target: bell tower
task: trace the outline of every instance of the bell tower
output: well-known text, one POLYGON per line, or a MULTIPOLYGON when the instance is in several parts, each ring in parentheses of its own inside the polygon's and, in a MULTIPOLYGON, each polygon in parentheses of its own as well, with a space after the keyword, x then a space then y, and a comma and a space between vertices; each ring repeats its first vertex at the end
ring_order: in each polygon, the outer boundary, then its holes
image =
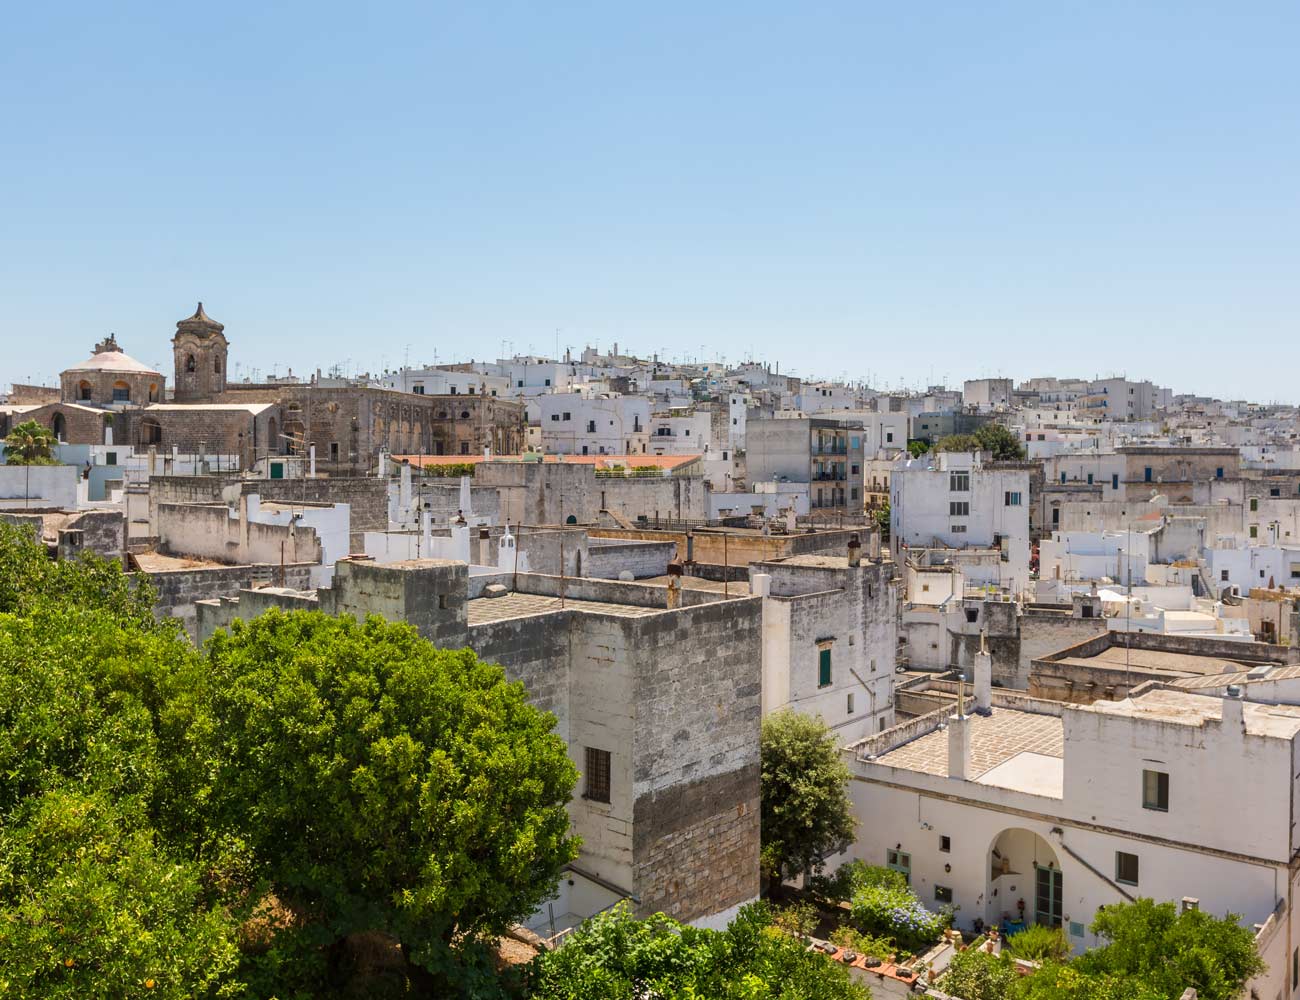
POLYGON ((207 316, 200 301, 195 314, 178 322, 173 342, 175 370, 174 399, 179 402, 198 402, 210 400, 224 393, 226 387, 228 343, 223 332, 224 326, 207 316))

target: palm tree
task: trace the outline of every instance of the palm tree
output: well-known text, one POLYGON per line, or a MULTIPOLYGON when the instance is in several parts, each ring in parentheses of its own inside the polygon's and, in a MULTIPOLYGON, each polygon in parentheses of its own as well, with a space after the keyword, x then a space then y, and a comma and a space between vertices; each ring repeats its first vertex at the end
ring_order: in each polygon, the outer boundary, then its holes
POLYGON ((28 505, 30 493, 30 466, 36 465, 54 464, 53 449, 57 441, 52 431, 33 420, 29 420, 15 426, 4 439, 5 458, 6 464, 27 466, 26 475, 24 506, 28 505))

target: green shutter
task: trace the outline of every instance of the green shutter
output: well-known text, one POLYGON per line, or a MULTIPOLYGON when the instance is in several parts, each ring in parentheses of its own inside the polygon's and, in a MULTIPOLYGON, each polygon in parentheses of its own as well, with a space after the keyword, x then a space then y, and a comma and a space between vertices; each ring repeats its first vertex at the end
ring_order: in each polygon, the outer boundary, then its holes
POLYGON ((831 650, 829 647, 820 649, 819 660, 819 688, 831 685, 831 650))

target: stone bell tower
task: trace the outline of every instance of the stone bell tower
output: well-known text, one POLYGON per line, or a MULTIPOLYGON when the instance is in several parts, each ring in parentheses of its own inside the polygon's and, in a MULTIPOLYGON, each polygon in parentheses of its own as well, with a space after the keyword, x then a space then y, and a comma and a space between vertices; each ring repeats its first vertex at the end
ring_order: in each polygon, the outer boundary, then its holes
POLYGON ((207 316, 200 301, 195 314, 178 322, 173 344, 175 368, 174 399, 179 402, 198 402, 210 400, 224 393, 226 387, 228 344, 223 332, 224 326, 207 316))

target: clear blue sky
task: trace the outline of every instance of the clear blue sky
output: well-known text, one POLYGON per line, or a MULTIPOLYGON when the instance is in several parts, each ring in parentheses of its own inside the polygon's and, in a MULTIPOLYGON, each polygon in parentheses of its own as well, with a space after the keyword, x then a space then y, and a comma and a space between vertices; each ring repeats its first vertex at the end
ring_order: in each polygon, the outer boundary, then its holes
POLYGON ((111 330, 134 357, 171 366, 168 338, 198 298, 228 328, 233 362, 267 371, 345 364, 373 371, 402 362, 497 357, 503 344, 520 351, 616 342, 647 353, 766 358, 800 374, 867 376, 889 386, 972 376, 1125 373, 1220 396, 1300 401, 1300 5, 1294 3, 856 3, 87 4, 9 4, 0 43, 0 381, 53 376, 111 330))

